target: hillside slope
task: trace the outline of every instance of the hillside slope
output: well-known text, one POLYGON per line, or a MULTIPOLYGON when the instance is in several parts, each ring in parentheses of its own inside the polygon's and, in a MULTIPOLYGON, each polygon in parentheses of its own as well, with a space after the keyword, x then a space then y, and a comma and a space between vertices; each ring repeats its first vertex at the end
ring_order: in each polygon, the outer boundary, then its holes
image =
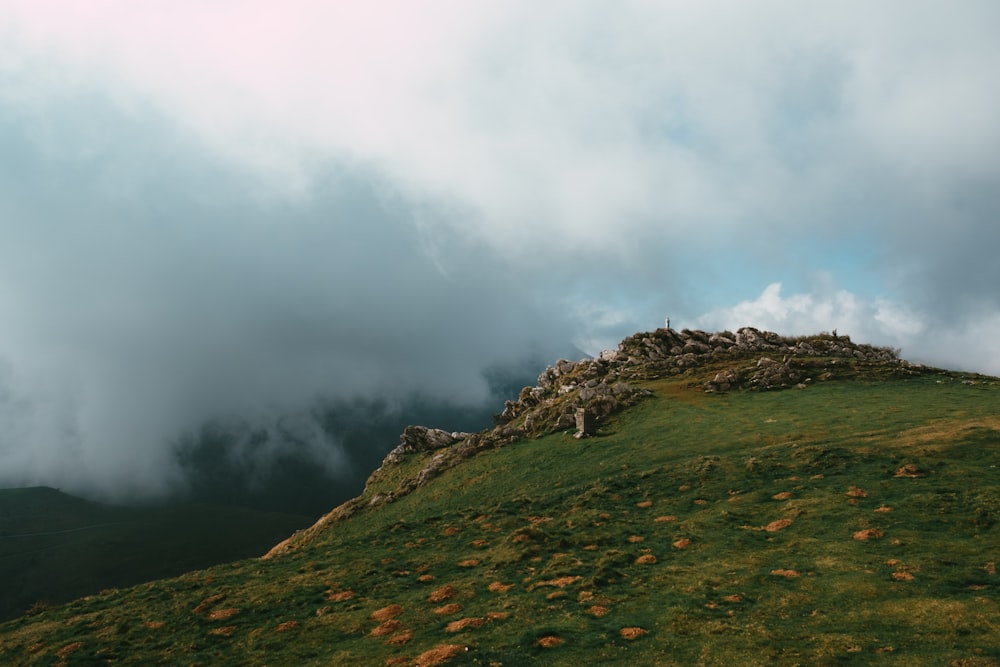
POLYGON ((92 597, 0 625, 0 661, 11 664, 123 664, 564 665, 597 664, 663 665, 803 664, 1000 665, 1000 610, 996 570, 1000 540, 1000 380, 909 365, 889 352, 830 336, 788 339, 752 330, 716 335, 662 330, 628 339, 601 360, 558 364, 506 406, 498 428, 473 436, 432 433, 404 441, 372 477, 364 494, 273 551, 270 558, 248 560, 92 597), (566 417, 582 406, 599 417, 595 436, 577 439, 566 417))

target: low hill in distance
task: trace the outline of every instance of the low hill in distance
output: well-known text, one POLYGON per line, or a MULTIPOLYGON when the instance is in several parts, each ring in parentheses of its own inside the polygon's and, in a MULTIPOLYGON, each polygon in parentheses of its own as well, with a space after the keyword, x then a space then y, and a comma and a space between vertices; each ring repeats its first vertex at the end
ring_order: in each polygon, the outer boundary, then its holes
POLYGON ((660 330, 634 336, 598 359, 557 363, 504 407, 496 428, 472 435, 411 428, 359 495, 259 559, 240 561, 122 590, 111 590, 0 625, 0 660, 6 664, 122 664, 525 665, 627 664, 632 665, 1000 665, 1000 608, 996 570, 1000 540, 1000 379, 907 364, 892 352, 828 334, 793 339, 745 328, 735 333, 660 330), (577 438, 576 416, 579 409, 596 422, 592 436, 577 438))
POLYGON ((87 501, 47 487, 0 489, 0 620, 18 617, 30 609, 37 612, 50 605, 62 603, 109 588, 122 587, 178 574, 218 563, 258 555, 312 521, 308 517, 217 506, 191 505, 167 507, 122 507, 87 501))

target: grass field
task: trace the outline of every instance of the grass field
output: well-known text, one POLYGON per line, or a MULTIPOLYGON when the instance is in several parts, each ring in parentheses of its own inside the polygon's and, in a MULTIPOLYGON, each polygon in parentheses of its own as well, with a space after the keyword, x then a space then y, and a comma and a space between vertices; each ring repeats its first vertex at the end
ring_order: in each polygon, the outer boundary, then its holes
MULTIPOLYGON (((580 440, 561 432, 481 453, 394 502, 366 510, 321 532, 299 550, 268 560, 246 560, 84 599, 0 626, 0 661, 9 664, 90 664, 557 665, 627 664, 632 665, 1000 665, 1000 608, 996 570, 1000 542, 1000 383, 994 379, 935 372, 897 380, 858 372, 854 378, 811 385, 807 390, 703 395, 686 376, 648 381, 654 396, 603 423, 597 437, 580 440)), ((382 478, 384 485, 418 470, 432 454, 415 455, 382 478)))

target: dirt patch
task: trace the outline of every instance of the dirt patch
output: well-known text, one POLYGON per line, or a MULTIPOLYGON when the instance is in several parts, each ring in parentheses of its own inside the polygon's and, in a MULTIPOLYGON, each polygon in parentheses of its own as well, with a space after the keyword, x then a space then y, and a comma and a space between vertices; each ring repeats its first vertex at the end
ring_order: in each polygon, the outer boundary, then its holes
POLYGON ((457 590, 451 585, 445 585, 431 592, 428 597, 428 601, 433 603, 442 602, 451 598, 457 594, 457 590))
POLYGON ((852 498, 864 498, 868 496, 868 493, 864 490, 856 486, 850 486, 846 494, 848 496, 852 498))
POLYGON ((722 598, 724 602, 733 603, 739 603, 744 601, 741 595, 737 594, 732 594, 726 596, 722 598))
POLYGON ((457 565, 460 567, 477 567, 481 562, 477 559, 467 559, 458 562, 457 565))
POLYGON ((656 556, 649 554, 644 554, 636 559, 635 564, 654 564, 658 562, 656 556))
POLYGON ((544 648, 554 648, 563 644, 566 641, 560 637, 554 635, 550 635, 540 638, 537 642, 538 645, 544 648))
POLYGON ((489 545, 489 541, 485 539, 477 539, 470 543, 472 547, 477 548, 483 548, 489 545))
POLYGON ((509 618, 511 614, 508 612, 491 611, 487 613, 487 617, 492 620, 503 620, 509 618))
POLYGON ((494 581, 488 585, 488 590, 492 592, 505 593, 509 590, 515 586, 515 584, 505 584, 499 581, 494 581))
POLYGON ((586 612, 597 618, 602 617, 610 613, 610 609, 608 607, 601 605, 592 605, 586 612))
POLYGON ((404 609, 401 605, 396 604, 392 604, 375 611, 371 614, 370 618, 382 622, 396 617, 403 613, 404 609))
POLYGON ((893 511, 893 508, 883 505, 881 505, 881 506, 872 511, 878 513, 887 513, 893 511))
POLYGON ((637 503, 636 506, 642 508, 648 508, 652 506, 653 505, 653 501, 649 500, 645 500, 637 503))
POLYGON ((781 501, 790 499, 793 495, 793 493, 789 491, 786 491, 775 494, 770 497, 774 500, 778 500, 781 501))
POLYGON ((236 626, 221 626, 223 627, 214 628, 208 632, 210 635, 219 636, 229 637, 233 635, 237 628, 236 626))
POLYGON ((648 633, 648 631, 640 627, 628 627, 620 629, 619 633, 621 637, 627 640, 634 640, 648 633))
POLYGON ((629 543, 637 543, 641 542, 645 540, 645 537, 638 535, 633 535, 628 538, 629 543))
POLYGON ((452 536, 462 531, 460 528, 453 526, 449 526, 443 530, 443 534, 446 536, 452 536))
POLYGON ((276 628, 276 632, 287 632, 298 628, 301 624, 297 621, 291 620, 292 621, 281 622, 276 628))
POLYGON ((429 574, 423 574, 417 577, 417 581, 421 583, 426 583, 434 581, 437 578, 433 575, 429 574))
POLYGON ((773 521, 763 527, 763 530, 767 532, 776 532, 781 530, 789 526, 793 523, 792 519, 785 518, 773 521))
POLYGON ((688 538, 681 538, 672 543, 672 546, 677 549, 685 549, 691 544, 691 540, 688 538))
POLYGON ((892 572, 893 579, 900 581, 911 581, 915 578, 911 573, 903 571, 892 572))
POLYGON ((394 619, 383 622, 371 630, 369 634, 376 637, 388 635, 392 634, 399 630, 403 625, 401 621, 394 619))
POLYGON ((659 516, 654 519, 654 523, 661 523, 676 522, 678 518, 674 515, 666 515, 662 516, 659 516))
POLYGON ((463 610, 463 606, 459 603, 451 603, 446 605, 433 609, 433 613, 437 615, 449 615, 457 613, 463 610))
POLYGON ((774 569, 769 573, 776 576, 781 576, 787 578, 795 578, 799 576, 799 572, 795 570, 791 569, 774 569))
POLYGON ((873 528, 870 528, 857 531, 853 534, 853 539, 857 541, 866 541, 872 539, 881 539, 884 535, 883 531, 873 528))
POLYGON ((436 667, 445 663, 467 650, 466 646, 446 644, 435 647, 417 656, 414 663, 418 667, 436 667))
POLYGON ((224 620, 230 618, 238 613, 238 608, 226 608, 222 609, 214 610, 208 614, 208 620, 224 620))
POLYGON ((461 619, 448 623, 444 629, 448 632, 458 632, 470 628, 476 628, 480 627, 488 622, 488 619, 483 617, 471 617, 461 619))

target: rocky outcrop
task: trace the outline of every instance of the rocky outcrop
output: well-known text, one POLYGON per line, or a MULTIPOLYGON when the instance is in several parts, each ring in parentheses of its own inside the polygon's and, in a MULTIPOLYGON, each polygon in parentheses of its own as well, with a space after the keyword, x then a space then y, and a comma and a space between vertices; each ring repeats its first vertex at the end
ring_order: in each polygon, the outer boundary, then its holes
POLYGON ((407 426, 401 435, 399 445, 386 456, 384 463, 398 463, 405 455, 415 453, 440 449, 451 446, 468 437, 469 433, 452 432, 421 426, 407 426))

